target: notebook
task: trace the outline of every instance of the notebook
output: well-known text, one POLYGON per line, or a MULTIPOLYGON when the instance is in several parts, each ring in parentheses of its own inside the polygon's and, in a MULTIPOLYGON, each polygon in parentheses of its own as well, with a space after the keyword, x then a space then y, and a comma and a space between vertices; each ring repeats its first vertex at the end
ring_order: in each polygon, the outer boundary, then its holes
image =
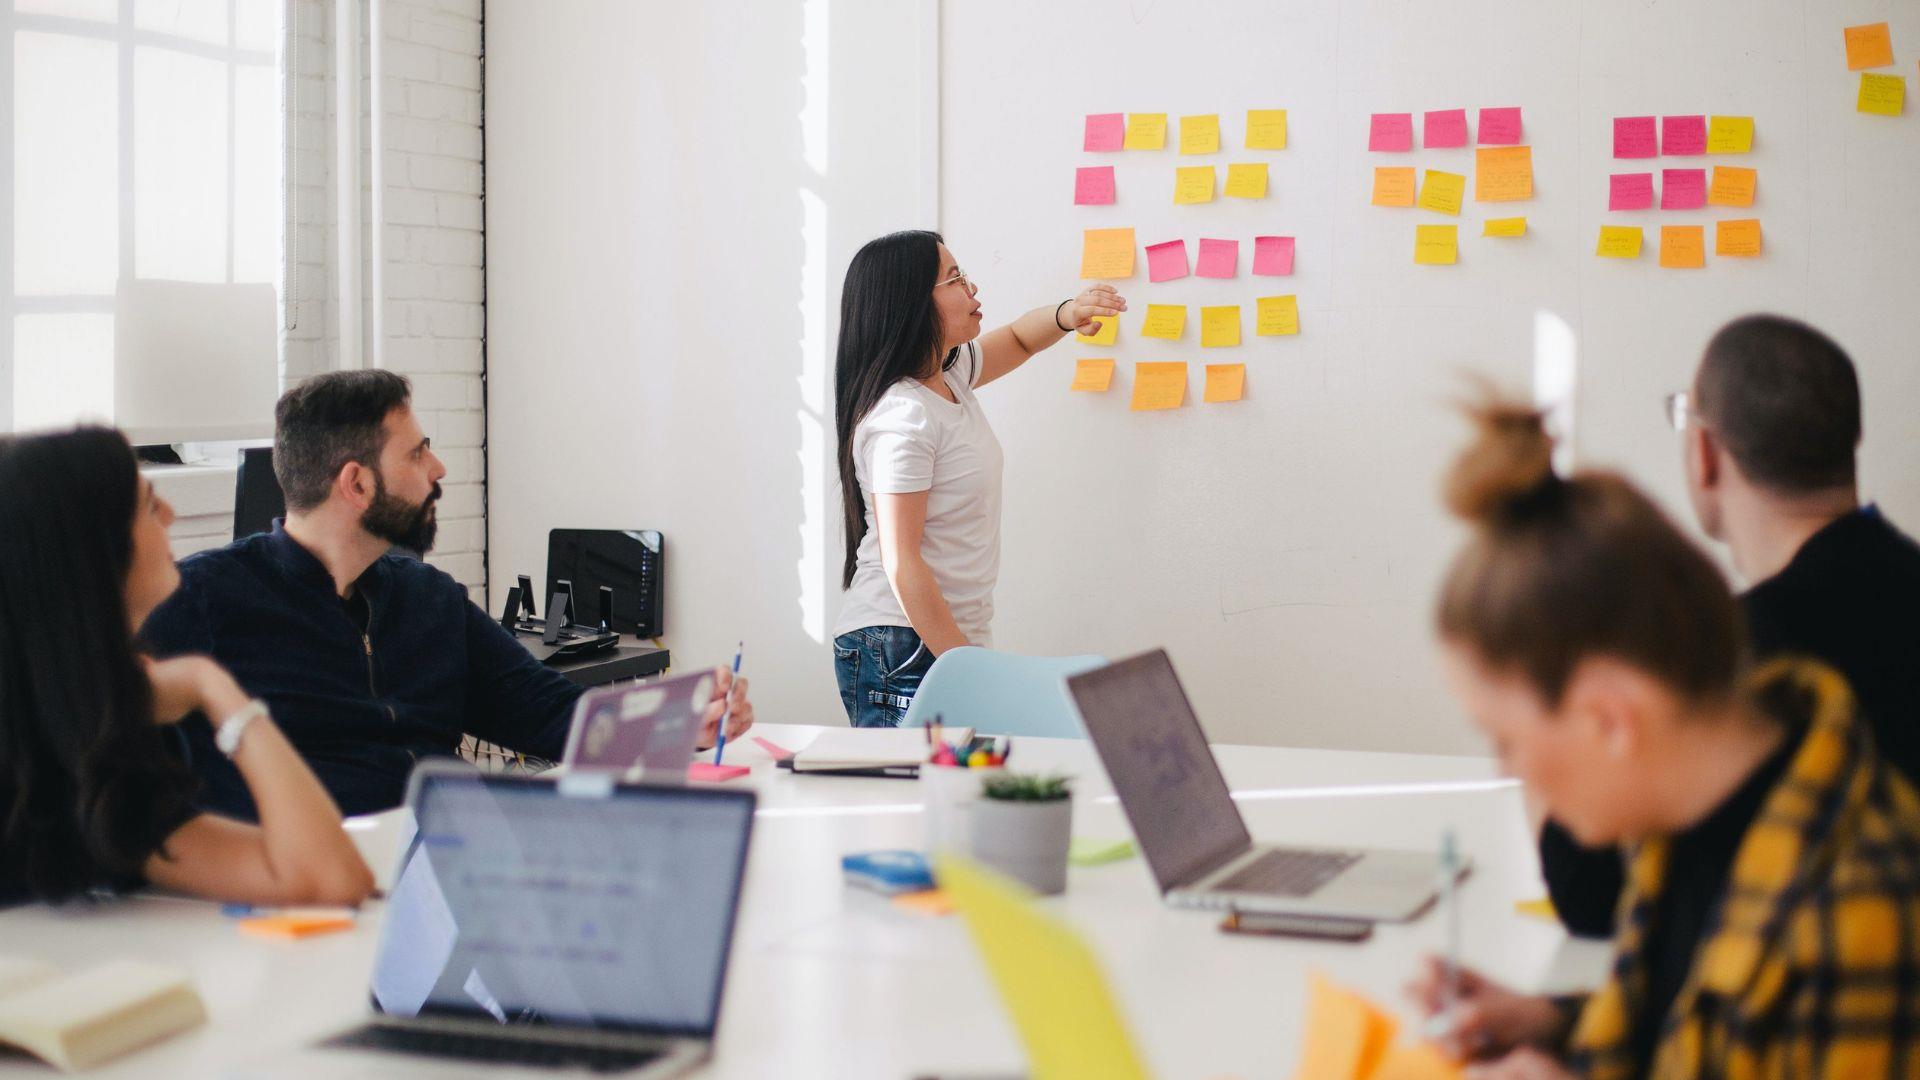
POLYGON ((186 972, 132 961, 117 961, 71 976, 52 966, 32 960, 0 958, 0 1042, 18 1047, 69 1073, 87 1069, 205 1022, 207 1014, 203 1003, 186 972))
MULTIPOLYGON (((812 743, 796 752, 780 765, 799 773, 826 773, 913 776, 929 754, 928 734, 924 728, 831 728, 822 732, 812 743)), ((948 728, 942 733, 949 743, 971 739, 972 728, 948 728)))

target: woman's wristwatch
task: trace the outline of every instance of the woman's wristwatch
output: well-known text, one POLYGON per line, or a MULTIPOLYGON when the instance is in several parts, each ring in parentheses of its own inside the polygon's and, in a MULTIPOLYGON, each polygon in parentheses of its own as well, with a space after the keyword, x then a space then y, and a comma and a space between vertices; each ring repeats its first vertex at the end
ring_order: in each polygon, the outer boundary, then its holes
POLYGON ((246 729, 255 719, 270 719, 268 705, 262 700, 257 698, 252 700, 220 724, 215 733, 216 746, 227 757, 232 758, 239 748, 246 729))

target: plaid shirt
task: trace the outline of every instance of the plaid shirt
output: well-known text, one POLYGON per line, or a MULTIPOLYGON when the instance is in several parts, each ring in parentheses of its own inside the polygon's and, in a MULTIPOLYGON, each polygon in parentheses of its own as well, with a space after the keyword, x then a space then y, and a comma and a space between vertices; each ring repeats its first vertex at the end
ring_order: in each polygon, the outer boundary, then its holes
MULTIPOLYGON (((1880 761, 1864 725, 1854 724, 1852 696, 1843 679, 1826 667, 1802 661, 1776 661, 1754 676, 1761 698, 1805 723, 1803 740, 1736 851, 1723 906, 1710 922, 1684 985, 1666 1017, 1648 1076, 1657 1080, 1792 1078, 1847 1080, 1920 1077, 1920 792, 1880 761)), ((1637 1074, 1631 1032, 1646 991, 1645 939, 1667 871, 1667 840, 1656 837, 1643 843, 1633 857, 1611 978, 1594 994, 1568 1003, 1580 1010, 1567 1044, 1567 1059, 1574 1072, 1592 1080, 1628 1080, 1637 1074)))

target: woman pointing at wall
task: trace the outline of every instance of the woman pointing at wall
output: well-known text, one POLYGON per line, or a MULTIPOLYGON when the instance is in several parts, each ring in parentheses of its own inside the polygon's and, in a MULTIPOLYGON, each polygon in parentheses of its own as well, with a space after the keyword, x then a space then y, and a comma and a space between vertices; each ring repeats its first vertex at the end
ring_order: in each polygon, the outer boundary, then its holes
POLYGON ((902 231, 870 241, 853 257, 846 276, 835 375, 836 423, 846 542, 842 587, 848 591, 835 631, 834 652, 840 695, 854 727, 897 726, 934 657, 961 645, 990 645, 992 593, 998 575, 1002 452, 974 392, 1076 330, 1091 335, 1127 306, 1110 285, 1095 285, 1070 299, 1030 311, 1009 324, 984 333, 977 289, 934 231, 902 231))

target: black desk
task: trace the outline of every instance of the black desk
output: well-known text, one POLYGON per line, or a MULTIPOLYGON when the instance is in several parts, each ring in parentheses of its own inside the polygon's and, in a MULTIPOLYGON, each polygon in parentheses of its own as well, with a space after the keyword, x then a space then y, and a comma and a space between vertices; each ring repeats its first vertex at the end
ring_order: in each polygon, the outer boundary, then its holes
MULTIPOLYGON (((643 644, 628 644, 624 642, 611 649, 595 653, 579 659, 562 660, 545 665, 577 685, 592 687, 655 675, 665 670, 670 664, 670 650, 643 644)), ((536 637, 516 637, 523 642, 538 642, 536 637)))

